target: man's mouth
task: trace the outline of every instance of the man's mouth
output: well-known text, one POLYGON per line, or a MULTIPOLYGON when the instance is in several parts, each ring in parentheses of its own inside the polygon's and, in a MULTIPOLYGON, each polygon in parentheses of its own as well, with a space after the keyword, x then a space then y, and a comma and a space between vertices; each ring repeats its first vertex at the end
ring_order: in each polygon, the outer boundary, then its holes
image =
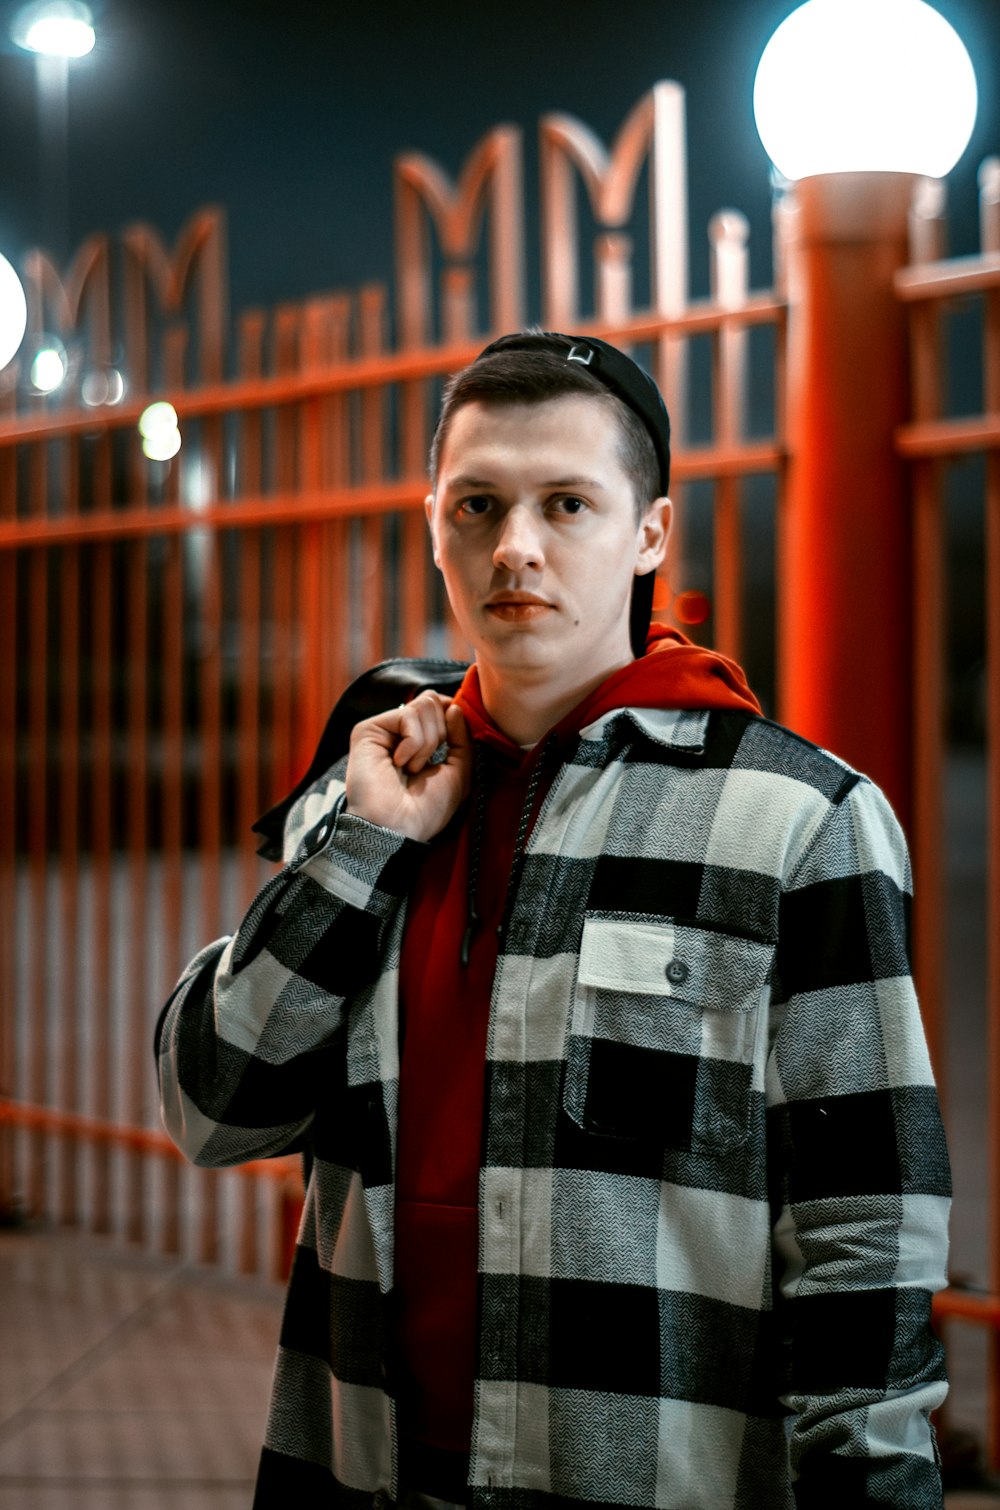
POLYGON ((554 604, 530 592, 512 591, 494 594, 485 604, 486 611, 492 616, 506 622, 526 622, 542 617, 554 609, 554 604))

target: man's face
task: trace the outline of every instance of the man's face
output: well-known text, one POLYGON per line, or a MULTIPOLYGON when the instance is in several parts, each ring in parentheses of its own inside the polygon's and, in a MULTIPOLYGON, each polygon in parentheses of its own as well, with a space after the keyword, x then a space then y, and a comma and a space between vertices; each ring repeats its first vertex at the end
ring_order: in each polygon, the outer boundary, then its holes
POLYGON ((639 523, 632 484, 619 457, 619 426, 612 408, 587 395, 568 395, 532 405, 463 405, 452 417, 440 459, 436 492, 427 500, 434 550, 459 627, 474 648, 481 671, 577 686, 594 683, 631 659, 628 619, 634 573, 655 569, 665 550, 668 503, 657 504, 639 523))

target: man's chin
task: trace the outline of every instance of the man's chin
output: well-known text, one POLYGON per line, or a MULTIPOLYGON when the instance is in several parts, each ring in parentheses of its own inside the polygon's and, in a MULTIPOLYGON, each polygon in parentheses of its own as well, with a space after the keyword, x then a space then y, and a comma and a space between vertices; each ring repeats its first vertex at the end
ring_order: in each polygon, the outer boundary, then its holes
POLYGON ((512 633, 506 632, 501 635, 485 635, 480 637, 476 646, 477 660, 486 662, 499 671, 536 668, 540 670, 564 663, 569 650, 561 636, 528 632, 512 633))

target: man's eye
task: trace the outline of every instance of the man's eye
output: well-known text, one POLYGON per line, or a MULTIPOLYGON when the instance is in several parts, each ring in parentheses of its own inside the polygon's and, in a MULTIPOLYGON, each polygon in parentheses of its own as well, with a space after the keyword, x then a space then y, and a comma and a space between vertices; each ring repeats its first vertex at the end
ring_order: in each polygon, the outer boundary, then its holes
POLYGON ((468 515, 477 516, 485 514, 489 509, 491 500, 485 495, 473 495, 461 500, 459 506, 459 512, 468 515))
POLYGON ((587 507, 586 501, 574 495, 565 495, 554 500, 554 506, 558 512, 571 515, 576 515, 584 511, 587 507))

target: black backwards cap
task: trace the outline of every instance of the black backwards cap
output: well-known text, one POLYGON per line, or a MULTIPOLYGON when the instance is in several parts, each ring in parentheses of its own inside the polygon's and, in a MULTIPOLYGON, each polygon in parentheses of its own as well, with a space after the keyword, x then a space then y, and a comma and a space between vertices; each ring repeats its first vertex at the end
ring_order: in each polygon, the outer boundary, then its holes
MULTIPOLYGON (((668 495, 670 471, 670 422, 667 409, 659 389, 652 377, 625 353, 601 339, 593 336, 580 337, 554 332, 525 332, 502 336, 485 347, 475 360, 510 351, 550 353, 580 364, 640 419, 653 444, 659 465, 660 496, 668 495)), ((638 657, 644 653, 647 633, 652 613, 655 572, 635 577, 631 599, 630 632, 633 653, 638 657)))

